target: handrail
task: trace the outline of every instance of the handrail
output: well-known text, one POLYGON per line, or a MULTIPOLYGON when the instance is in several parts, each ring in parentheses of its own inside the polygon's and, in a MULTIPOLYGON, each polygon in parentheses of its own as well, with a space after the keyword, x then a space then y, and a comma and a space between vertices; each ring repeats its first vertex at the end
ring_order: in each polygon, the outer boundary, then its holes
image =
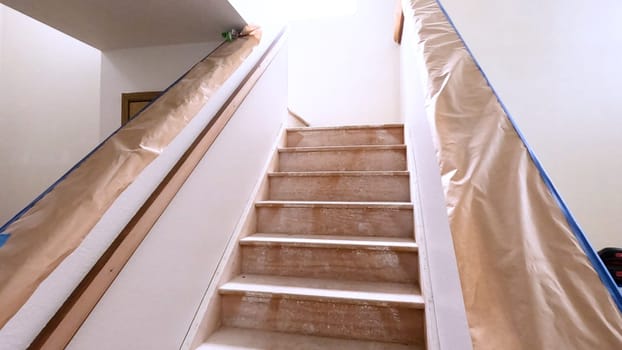
POLYGON ((289 115, 290 115, 304 125, 304 126, 309 127, 310 125, 310 123, 301 116, 298 114, 292 111, 291 108, 288 107, 288 111, 289 115))
MULTIPOLYGON (((141 190, 151 192, 190 142, 202 126, 207 124, 209 115, 203 115, 199 113, 210 99, 215 98, 222 102, 223 94, 215 93, 245 60, 260 43, 260 31, 253 31, 248 35, 233 42, 221 45, 206 58, 196 65, 136 118, 105 140, 27 207, 0 229, 3 244, 0 248, 0 318, 1 336, 12 334, 11 327, 24 328, 17 326, 26 315, 17 311, 30 303, 38 325, 51 314, 60 301, 38 307, 29 302, 41 302, 41 293, 35 293, 38 287, 53 273, 67 264, 60 264, 73 259, 72 253, 80 246, 90 232, 100 223, 112 205, 130 186, 143 170, 153 163, 162 169, 159 174, 155 174, 141 190), (185 139, 175 142, 181 133, 185 134, 185 139), (195 129, 185 128, 195 120, 195 129), (169 146, 176 151, 174 155, 168 153, 169 146)), ((125 222, 116 221, 112 224, 117 227, 97 235, 110 243, 125 222)), ((81 278, 80 270, 73 270, 64 283, 65 287, 76 285, 81 278)), ((96 248, 99 254, 106 248, 100 245, 96 248)), ((137 211, 139 203, 133 203, 132 209, 137 211)), ((212 103, 209 110, 213 113, 215 107, 212 103)), ((91 268, 82 264, 79 268, 91 268)), ((148 195, 143 192, 140 199, 148 195)), ((103 223, 111 224, 112 220, 103 223)))
POLYGON ((78 286, 58 311, 39 334, 29 348, 34 349, 56 349, 63 348, 68 344, 101 298, 170 203, 224 128, 276 55, 284 40, 284 29, 276 37, 265 53, 240 84, 160 184, 78 286))
POLYGON ((416 51, 422 66, 419 73, 426 89, 426 111, 435 145, 445 192, 445 198, 461 279, 473 347, 500 348, 617 348, 622 341, 622 297, 571 214, 482 68, 439 0, 403 0, 405 13, 413 25, 408 31, 415 34, 416 51))
POLYGON ((397 0, 396 3, 394 26, 394 30, 393 37, 394 42, 400 45, 402 41, 404 26, 404 12, 402 8, 402 0, 397 0))

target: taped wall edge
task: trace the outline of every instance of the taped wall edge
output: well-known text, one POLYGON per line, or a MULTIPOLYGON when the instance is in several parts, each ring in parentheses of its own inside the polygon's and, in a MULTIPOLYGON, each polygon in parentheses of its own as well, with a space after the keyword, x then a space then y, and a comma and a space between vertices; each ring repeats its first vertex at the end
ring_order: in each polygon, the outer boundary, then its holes
POLYGON ((611 277, 601 275, 601 265, 591 257, 593 251, 512 120, 440 3, 435 0, 403 0, 405 15, 414 17, 420 54, 425 66, 422 75, 427 82, 426 110, 434 136, 471 334, 475 349, 616 349, 622 345, 622 316, 618 307, 618 292, 610 287, 611 277))
POLYGON ((46 276, 76 248, 103 214, 120 194, 160 153, 190 121, 215 92, 242 63, 259 43, 261 36, 260 29, 247 29, 246 35, 230 43, 225 43, 196 65, 134 119, 107 139, 48 190, 0 230, 6 240, 0 251, 0 328, 15 314, 46 276))

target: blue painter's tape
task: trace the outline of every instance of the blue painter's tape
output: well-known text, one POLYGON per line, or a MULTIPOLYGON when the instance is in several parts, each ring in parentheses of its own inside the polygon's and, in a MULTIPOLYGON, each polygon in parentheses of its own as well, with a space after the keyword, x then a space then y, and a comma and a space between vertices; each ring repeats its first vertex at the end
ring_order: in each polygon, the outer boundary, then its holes
MULTIPOLYGON (((92 150, 48 188, 2 226, 0 226, 0 232, 4 231, 13 223, 18 220, 38 202, 56 187, 60 183, 66 179, 69 174, 70 174, 79 167, 108 141, 112 137, 120 131, 124 126, 118 128, 92 150)), ((170 85, 156 98, 141 109, 133 119, 140 117, 141 112, 151 105, 180 81, 196 66, 203 61, 224 44, 224 41, 209 53, 201 60, 194 65, 175 81, 170 85)), ((0 248, 8 238, 8 237, 3 240, 5 241, 0 241, 0 248)))
POLYGON ((544 182, 553 196, 556 200, 570 227, 583 250, 616 304, 621 313, 622 311, 622 289, 619 289, 613 278, 607 269, 595 250, 591 245, 589 241, 560 195, 532 149, 527 142, 525 137, 518 127, 517 124, 494 88, 486 74, 454 23, 440 0, 435 0, 439 7, 450 24, 453 28, 488 85, 497 99, 507 117, 510 121, 516 132, 528 151, 531 158, 539 172, 544 182))
POLYGON ((6 243, 10 236, 10 234, 4 233, 0 233, 0 247, 1 247, 6 243))

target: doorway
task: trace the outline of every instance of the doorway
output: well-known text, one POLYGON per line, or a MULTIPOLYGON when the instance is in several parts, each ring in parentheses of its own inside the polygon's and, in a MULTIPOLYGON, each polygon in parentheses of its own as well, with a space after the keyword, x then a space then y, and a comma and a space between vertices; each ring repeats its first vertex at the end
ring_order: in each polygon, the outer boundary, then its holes
POLYGON ((121 124, 122 126, 131 120, 145 107, 155 99, 163 92, 160 91, 149 91, 145 92, 122 93, 122 109, 121 124))

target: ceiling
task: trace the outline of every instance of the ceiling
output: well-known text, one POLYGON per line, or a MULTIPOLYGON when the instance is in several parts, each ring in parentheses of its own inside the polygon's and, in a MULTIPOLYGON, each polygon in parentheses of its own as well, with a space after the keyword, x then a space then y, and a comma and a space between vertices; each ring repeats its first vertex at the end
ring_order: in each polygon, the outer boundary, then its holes
POLYGON ((128 48, 221 40, 220 33, 228 29, 242 27, 245 22, 227 0, 0 0, 4 4, 101 50, 128 48))

